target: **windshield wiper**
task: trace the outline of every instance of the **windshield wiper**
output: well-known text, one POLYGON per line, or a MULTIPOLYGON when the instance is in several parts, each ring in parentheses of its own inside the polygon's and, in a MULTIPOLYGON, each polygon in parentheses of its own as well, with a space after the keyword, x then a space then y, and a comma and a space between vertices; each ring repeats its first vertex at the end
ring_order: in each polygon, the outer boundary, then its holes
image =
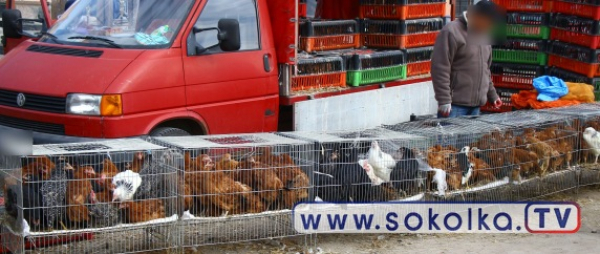
POLYGON ((109 39, 99 37, 91 36, 73 36, 75 37, 70 37, 67 39, 76 39, 91 40, 100 41, 112 46, 112 47, 117 48, 122 48, 121 46, 117 44, 113 41, 109 39))
POLYGON ((55 35, 49 32, 42 32, 41 34, 42 36, 46 36, 50 38, 53 41, 58 44, 64 44, 60 42, 58 37, 55 35))

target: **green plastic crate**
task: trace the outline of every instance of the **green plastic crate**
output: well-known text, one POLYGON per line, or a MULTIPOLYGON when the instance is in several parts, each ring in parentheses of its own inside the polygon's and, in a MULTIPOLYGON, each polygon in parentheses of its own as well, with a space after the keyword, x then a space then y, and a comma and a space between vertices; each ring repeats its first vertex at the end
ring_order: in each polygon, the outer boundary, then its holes
POLYGON ((514 24, 506 25, 506 36, 509 37, 519 38, 536 39, 549 39, 550 35, 550 28, 547 26, 538 26, 528 25, 514 24))
POLYGON ((397 80, 402 79, 406 79, 407 74, 407 70, 406 65, 399 65, 397 66, 386 67, 380 68, 376 68, 364 70, 351 71, 347 71, 347 84, 351 86, 357 86, 382 82, 397 80))
POLYGON ((543 52, 522 50, 515 50, 497 49, 493 50, 492 60, 496 62, 521 63, 519 64, 531 64, 546 65, 548 58, 547 54, 543 52))
POLYGON ((600 91, 595 91, 594 93, 595 97, 595 101, 600 101, 600 91))

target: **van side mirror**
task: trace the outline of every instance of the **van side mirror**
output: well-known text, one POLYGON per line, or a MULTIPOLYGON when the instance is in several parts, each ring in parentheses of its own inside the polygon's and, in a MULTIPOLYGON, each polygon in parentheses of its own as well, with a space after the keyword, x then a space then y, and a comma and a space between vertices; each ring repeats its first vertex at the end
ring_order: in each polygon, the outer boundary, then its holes
POLYGON ((218 44, 212 45, 213 46, 204 47, 197 42, 195 42, 195 47, 196 55, 199 55, 203 53, 212 48, 219 46, 221 50, 227 52, 240 50, 241 46, 240 33, 240 29, 239 22, 234 19, 221 19, 218 23, 218 27, 204 28, 200 28, 194 27, 192 31, 194 35, 200 33, 213 30, 217 31, 218 44))
POLYGON ((41 37, 42 33, 47 30, 44 19, 23 19, 19 10, 15 9, 11 9, 2 11, 2 17, 3 21, 2 26, 5 38, 10 38, 19 39, 23 37, 23 36, 31 38, 37 38, 41 37))

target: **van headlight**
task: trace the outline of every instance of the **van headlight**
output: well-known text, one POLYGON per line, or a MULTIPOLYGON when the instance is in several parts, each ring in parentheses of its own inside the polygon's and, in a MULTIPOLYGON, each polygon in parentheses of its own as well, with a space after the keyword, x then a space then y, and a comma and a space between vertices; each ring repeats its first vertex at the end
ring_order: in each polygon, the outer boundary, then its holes
POLYGON ((117 116, 122 115, 122 101, 120 95, 101 95, 79 94, 70 94, 67 96, 66 111, 69 114, 79 115, 100 116, 117 116))

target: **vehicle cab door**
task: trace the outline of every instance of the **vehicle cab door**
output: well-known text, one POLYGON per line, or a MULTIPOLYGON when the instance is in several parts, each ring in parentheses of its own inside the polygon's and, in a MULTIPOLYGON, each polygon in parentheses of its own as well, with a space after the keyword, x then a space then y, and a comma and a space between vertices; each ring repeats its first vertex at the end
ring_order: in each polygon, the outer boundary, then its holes
POLYGON ((29 39, 36 39, 51 26, 52 18, 51 20, 47 0, 31 1, 25 1, 7 0, 5 3, 5 8, 1 14, 3 35, 2 38, 2 43, 4 54, 16 47, 22 42, 29 39))
POLYGON ((277 71, 275 64, 275 51, 272 43, 266 3, 264 0, 206 0, 193 21, 194 28, 190 28, 186 43, 187 53, 183 57, 183 61, 185 73, 187 106, 189 110, 204 120, 210 134, 261 132, 266 131, 275 131, 277 127, 277 117, 279 109, 277 71), (219 43, 218 29, 220 22, 235 20, 239 23, 240 48, 235 50, 223 50, 219 43))

